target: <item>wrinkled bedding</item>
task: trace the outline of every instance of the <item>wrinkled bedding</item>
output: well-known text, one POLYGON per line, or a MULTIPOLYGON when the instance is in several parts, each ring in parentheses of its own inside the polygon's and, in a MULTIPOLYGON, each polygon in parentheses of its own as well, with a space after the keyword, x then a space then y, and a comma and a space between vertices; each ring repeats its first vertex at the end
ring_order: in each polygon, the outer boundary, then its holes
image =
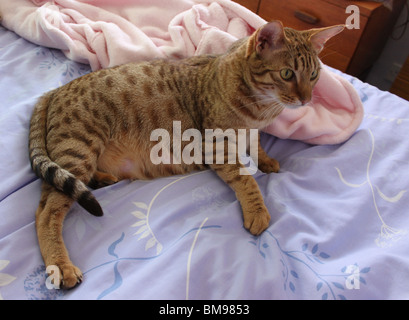
MULTIPOLYGON (((43 46, 60 49, 69 58, 78 62, 90 64, 93 71, 129 62, 148 60, 156 58, 183 58, 195 55, 224 53, 235 40, 248 36, 267 22, 244 7, 230 0, 42 0, 1 0, 0 5, 0 12, 2 16, 2 25, 29 41, 43 46)), ((331 144, 343 142, 351 136, 362 121, 363 111, 361 102, 355 90, 349 83, 326 68, 322 68, 320 78, 314 89, 312 101, 300 110, 286 109, 264 131, 280 138, 289 138, 316 144, 331 144)))
POLYGON ((262 133, 262 144, 269 154, 281 162, 281 171, 277 174, 255 174, 272 217, 270 226, 260 237, 254 237, 243 228, 240 206, 233 193, 212 171, 206 171, 149 181, 125 181, 93 191, 106 212, 102 218, 91 216, 75 203, 64 224, 64 237, 73 261, 84 273, 84 283, 70 291, 47 289, 45 269, 37 243, 34 218, 40 195, 40 181, 30 169, 27 149, 29 120, 36 100, 45 92, 91 71, 90 66, 69 60, 61 51, 32 44, 0 26, 0 299, 314 299, 409 299, 409 257, 408 235, 409 225, 409 185, 407 176, 409 171, 409 103, 389 93, 381 91, 357 79, 333 70, 355 87, 364 106, 364 119, 357 131, 344 143, 332 145, 314 145, 294 140, 280 139, 266 133, 262 133))

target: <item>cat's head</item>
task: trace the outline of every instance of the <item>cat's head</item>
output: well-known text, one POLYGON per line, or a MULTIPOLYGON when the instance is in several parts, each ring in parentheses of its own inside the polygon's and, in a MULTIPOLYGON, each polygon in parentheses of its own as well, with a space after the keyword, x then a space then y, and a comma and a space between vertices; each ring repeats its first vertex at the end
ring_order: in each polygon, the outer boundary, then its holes
POLYGON ((261 97, 265 95, 266 102, 270 99, 274 100, 289 108, 296 108, 304 105, 312 99, 312 90, 319 78, 321 65, 318 56, 327 40, 340 32, 344 29, 344 25, 339 25, 325 28, 300 31, 288 28, 284 28, 280 21, 274 21, 264 25, 251 36, 247 42, 247 46, 246 57, 249 64, 250 77, 253 91, 261 97))

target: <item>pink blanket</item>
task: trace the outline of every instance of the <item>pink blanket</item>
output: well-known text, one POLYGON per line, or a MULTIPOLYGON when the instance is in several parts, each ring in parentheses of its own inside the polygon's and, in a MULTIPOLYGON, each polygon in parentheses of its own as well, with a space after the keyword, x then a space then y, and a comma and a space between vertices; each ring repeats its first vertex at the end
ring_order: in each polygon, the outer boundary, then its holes
MULTIPOLYGON (((4 26, 30 41, 45 46, 61 49, 67 57, 79 62, 90 64, 93 70, 110 67, 127 62, 169 57, 179 58, 208 53, 222 53, 237 39, 249 35, 266 22, 247 9, 229 0, 56 0, 52 1, 40 0, 0 0, 0 12, 4 26)), ((331 144, 343 142, 355 132, 363 118, 363 107, 358 95, 350 83, 325 68, 314 90, 312 102, 305 107, 295 110, 287 109, 264 130, 280 138, 296 139, 315 144, 331 144)))

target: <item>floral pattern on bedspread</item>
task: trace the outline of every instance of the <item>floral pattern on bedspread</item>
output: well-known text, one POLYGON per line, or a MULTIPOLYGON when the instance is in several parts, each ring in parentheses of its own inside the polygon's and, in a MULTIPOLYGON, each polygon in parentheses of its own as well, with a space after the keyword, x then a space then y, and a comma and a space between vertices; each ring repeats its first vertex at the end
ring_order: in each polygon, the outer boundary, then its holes
MULTIPOLYGON (((5 273, 0 273, 0 287, 6 286, 7 285, 14 281, 17 278, 13 276, 5 273)), ((0 260, 0 271, 6 267, 9 263, 11 261, 4 260, 0 260)), ((0 291, 0 300, 4 300, 3 299, 0 291)))
POLYGON ((42 94, 90 71, 90 67, 68 60, 60 51, 33 45, 0 26, 0 162, 0 299, 342 299, 366 299, 409 298, 408 291, 402 284, 409 276, 408 229, 409 185, 407 177, 409 170, 409 143, 407 136, 409 121, 409 103, 388 93, 380 91, 352 77, 342 74, 358 91, 366 109, 364 121, 355 134, 344 144, 315 146, 262 134, 262 143, 266 150, 281 162, 281 173, 269 175, 259 172, 255 175, 272 217, 270 227, 260 237, 254 237, 243 228, 240 207, 232 191, 211 170, 149 181, 122 181, 114 185, 93 191, 105 211, 102 218, 91 216, 74 203, 64 224, 64 237, 72 259, 84 272, 84 282, 74 290, 66 291, 47 288, 45 270, 35 236, 34 215, 39 200, 41 183, 30 169, 27 151, 28 124, 35 101, 42 94))

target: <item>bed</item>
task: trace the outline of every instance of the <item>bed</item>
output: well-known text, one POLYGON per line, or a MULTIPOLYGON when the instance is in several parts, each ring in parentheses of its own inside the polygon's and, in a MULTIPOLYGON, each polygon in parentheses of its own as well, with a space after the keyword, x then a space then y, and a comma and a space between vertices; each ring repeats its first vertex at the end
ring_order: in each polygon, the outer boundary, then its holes
POLYGON ((365 113, 362 123, 349 139, 339 144, 316 145, 290 139, 280 139, 264 132, 260 141, 268 154, 280 161, 281 169, 278 174, 254 174, 272 217, 269 228, 256 238, 244 229, 240 207, 231 189, 210 170, 148 181, 125 181, 93 191, 106 212, 103 217, 93 217, 76 204, 71 208, 64 225, 64 238, 72 260, 84 272, 84 282, 73 290, 48 289, 45 270, 38 246, 35 229, 35 211, 39 203, 41 182, 30 169, 27 149, 29 120, 36 100, 44 93, 91 71, 91 66, 68 59, 60 50, 35 45, 0 25, 0 299, 10 300, 15 299, 164 299, 168 300, 227 299, 314 299, 332 300, 373 299, 409 299, 409 248, 408 244, 409 216, 409 187, 407 175, 409 171, 409 102, 336 70, 331 70, 353 85, 362 101, 365 113))

